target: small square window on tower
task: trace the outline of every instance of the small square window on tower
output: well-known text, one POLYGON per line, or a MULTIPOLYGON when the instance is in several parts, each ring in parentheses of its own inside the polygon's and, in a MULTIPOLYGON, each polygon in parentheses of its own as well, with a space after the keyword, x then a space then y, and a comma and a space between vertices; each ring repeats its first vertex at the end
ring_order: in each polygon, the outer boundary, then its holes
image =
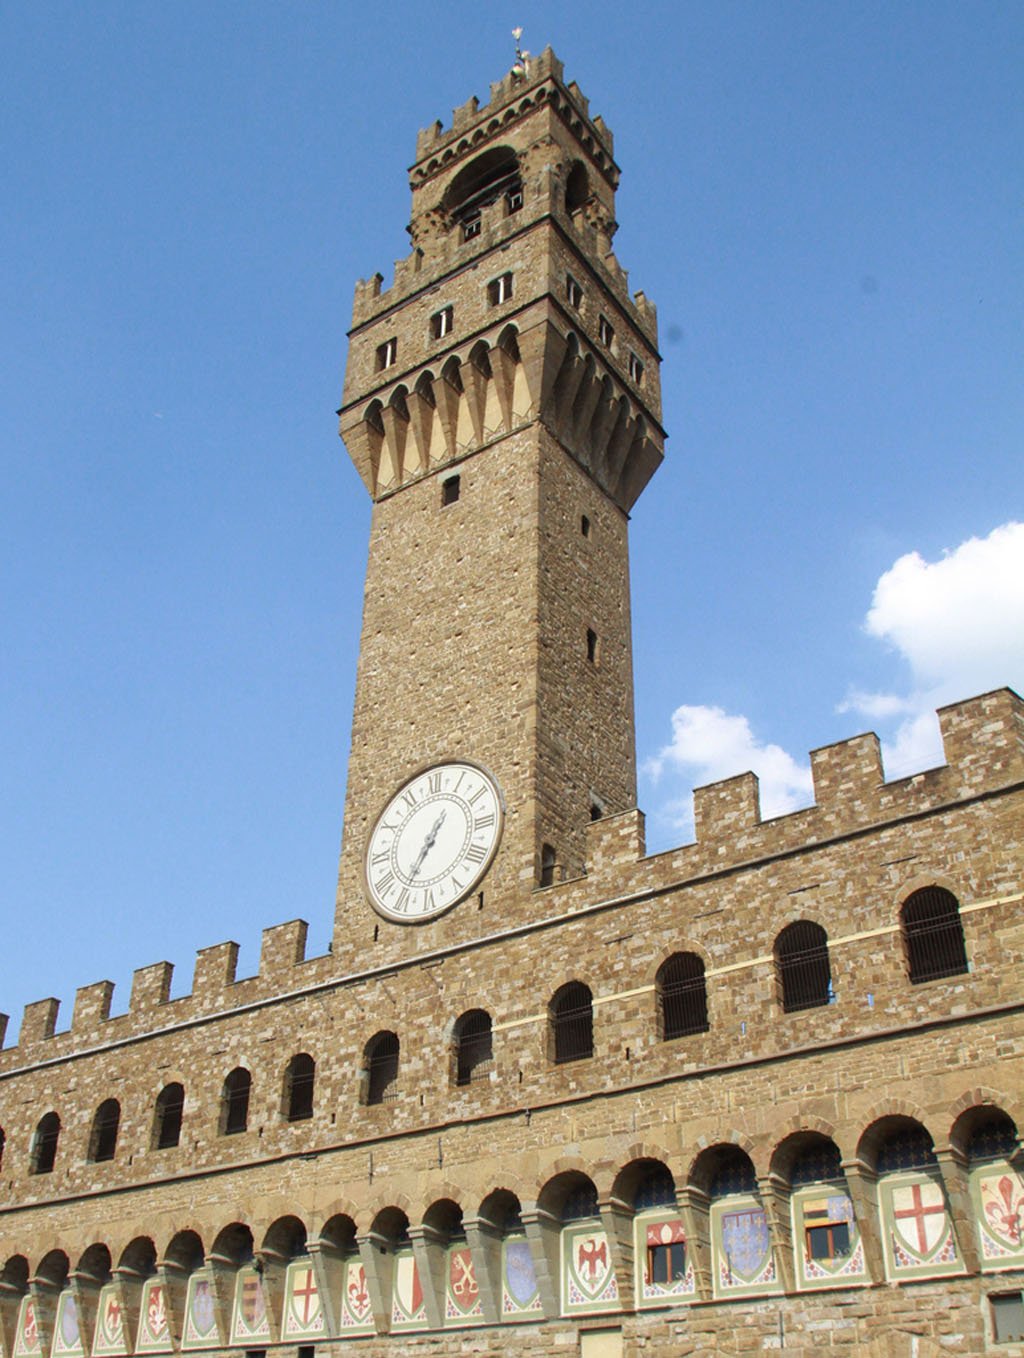
POLYGON ((442 490, 441 501, 442 507, 446 507, 458 501, 460 494, 460 476, 456 474, 445 478, 442 482, 442 490))
POLYGON ((394 365, 397 359, 397 338, 393 337, 380 344, 376 351, 376 367, 378 371, 386 369, 394 365))
POLYGON ((629 355, 628 368, 630 378, 637 386, 642 383, 644 371, 644 365, 636 354, 631 351, 629 355))
POLYGON ((512 187, 506 195, 506 202, 508 215, 518 212, 523 207, 523 193, 521 187, 512 187))
POLYGON ((433 338, 438 339, 443 338, 450 334, 453 328, 454 306, 448 306, 431 316, 431 331, 433 338))
POLYGON ((606 317, 602 314, 599 318, 599 339, 601 344, 605 347, 611 349, 614 338, 614 329, 606 317))
POLYGON ((513 294, 513 273, 506 273, 488 283, 488 294, 490 305, 494 306, 499 305, 509 300, 513 294))
POLYGON ((462 232, 463 240, 467 241, 479 236, 481 229, 481 218, 479 210, 463 219, 462 226, 462 232))

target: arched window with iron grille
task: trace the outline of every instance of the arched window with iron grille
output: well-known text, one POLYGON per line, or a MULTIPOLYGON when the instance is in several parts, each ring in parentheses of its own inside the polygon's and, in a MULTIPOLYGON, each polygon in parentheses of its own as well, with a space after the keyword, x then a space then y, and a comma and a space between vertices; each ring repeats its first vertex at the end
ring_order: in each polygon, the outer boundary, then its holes
POLYGON ((398 1096, 398 1078, 400 1051, 399 1039, 395 1033, 387 1031, 376 1034, 367 1044, 364 1055, 364 1072, 365 1104, 372 1105, 394 1101, 398 1096))
POLYGON ((656 978, 656 989, 660 1037, 666 1040, 708 1031, 708 1026, 705 968, 702 959, 694 953, 686 952, 673 954, 659 967, 656 978))
POLYGON ((315 1074, 315 1063, 312 1057, 305 1052, 294 1055, 286 1069, 284 1085, 284 1113, 287 1121, 292 1122, 307 1120, 313 1117, 315 1074))
POLYGON ((555 1064, 593 1057, 593 1008, 591 991, 585 984, 573 981, 560 988, 552 999, 549 1008, 552 1054, 555 1064))
POLYGON ((968 972, 968 964, 957 898, 950 891, 930 885, 915 892, 903 903, 900 918, 910 982, 917 983, 968 972))
POLYGON ((184 1104, 184 1089, 181 1083, 174 1082, 165 1087, 157 1097, 155 1111, 153 1145, 155 1149, 173 1148, 179 1145, 182 1125, 184 1104))
POLYGON ((221 1099, 221 1110, 220 1129, 221 1135, 234 1135, 247 1131, 248 1115, 252 1080, 250 1072, 246 1068, 238 1067, 231 1071, 225 1079, 221 1099))
POLYGON ((774 954, 783 1012, 791 1012, 828 1005, 833 998, 827 934, 821 926, 811 921, 801 920, 791 924, 782 930, 775 941, 774 954))
POLYGON ((33 1136, 30 1154, 30 1174, 43 1174, 53 1172, 61 1129, 61 1122, 57 1113, 50 1111, 40 1119, 33 1136))
POLYGON ((462 1086, 477 1080, 486 1079, 493 1068, 493 1041, 491 1016, 485 1011, 476 1009, 464 1014, 457 1020, 454 1031, 454 1039, 456 1074, 456 1084, 462 1086))
POLYGON ((121 1111, 118 1101, 114 1099, 107 1099, 100 1105, 94 1117, 90 1139, 88 1158, 90 1162, 102 1162, 112 1160, 115 1156, 118 1136, 121 1111))

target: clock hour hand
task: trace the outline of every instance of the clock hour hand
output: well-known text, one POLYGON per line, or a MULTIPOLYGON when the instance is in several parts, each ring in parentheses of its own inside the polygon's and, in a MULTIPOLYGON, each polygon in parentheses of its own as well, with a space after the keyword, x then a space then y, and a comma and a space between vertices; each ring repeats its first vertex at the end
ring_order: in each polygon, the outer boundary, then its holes
POLYGON ((430 850, 435 844, 439 830, 446 817, 446 810, 443 808, 426 838, 409 872, 409 877, 413 878, 417 875, 422 864, 430 850))

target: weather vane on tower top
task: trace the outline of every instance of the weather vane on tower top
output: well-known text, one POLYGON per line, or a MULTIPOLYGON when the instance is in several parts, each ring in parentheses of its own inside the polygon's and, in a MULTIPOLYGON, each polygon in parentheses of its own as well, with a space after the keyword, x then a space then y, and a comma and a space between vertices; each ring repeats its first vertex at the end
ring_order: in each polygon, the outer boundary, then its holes
POLYGON ((516 60, 512 68, 512 74, 515 79, 524 78, 528 75, 530 55, 528 51, 523 51, 520 42, 523 31, 522 27, 516 27, 511 31, 516 44, 516 60))

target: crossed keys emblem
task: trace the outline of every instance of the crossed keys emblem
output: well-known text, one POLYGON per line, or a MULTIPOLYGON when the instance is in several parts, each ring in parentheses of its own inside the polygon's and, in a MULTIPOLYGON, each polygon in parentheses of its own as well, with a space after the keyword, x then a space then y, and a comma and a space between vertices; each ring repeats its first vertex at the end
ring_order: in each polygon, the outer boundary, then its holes
POLYGON ((23 1326, 23 1334, 25 1346, 28 1349, 36 1348, 38 1341, 38 1330, 34 1302, 31 1298, 26 1305, 23 1326))
POLYGON ((473 1269, 472 1258, 468 1251, 460 1251, 453 1254, 451 1260, 451 1282, 453 1294, 462 1302, 469 1303, 477 1296, 478 1288, 473 1269))
POLYGON ((598 1264, 603 1272, 607 1267, 607 1247, 605 1241, 598 1242, 591 1237, 579 1245, 577 1257, 579 1271, 581 1275, 585 1269, 588 1274, 590 1283, 594 1282, 598 1275, 598 1264))

